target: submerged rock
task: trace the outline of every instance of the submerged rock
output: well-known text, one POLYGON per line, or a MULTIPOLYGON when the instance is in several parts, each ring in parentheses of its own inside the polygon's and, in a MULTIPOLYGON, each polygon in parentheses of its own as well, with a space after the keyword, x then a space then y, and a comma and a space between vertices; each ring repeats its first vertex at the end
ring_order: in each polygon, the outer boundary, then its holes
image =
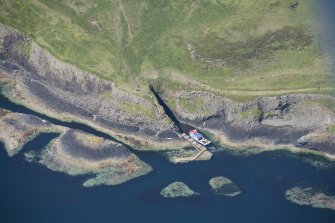
MULTIPOLYGON (((83 185, 87 187, 99 185, 113 185, 120 184, 139 176, 146 174, 152 170, 151 167, 142 161, 135 155, 129 151, 127 147, 119 143, 108 140, 76 130, 71 129, 66 131, 60 136, 49 144, 46 150, 39 154, 39 158, 38 162, 55 171, 62 172, 72 175, 94 174, 96 177, 86 180, 83 185)), ((29 160, 34 160, 33 154, 28 154, 29 160)))
POLYGON ((308 205, 317 208, 325 208, 335 210, 335 196, 330 196, 325 194, 310 187, 304 188, 299 187, 295 187, 291 189, 290 189, 285 192, 285 198, 290 201, 297 204, 302 205, 308 205))
POLYGON ((19 152, 22 148, 24 144, 25 144, 34 138, 42 132, 61 132, 66 128, 54 125, 47 121, 41 119, 37 117, 30 115, 18 113, 14 113, 0 108, 0 141, 3 141, 6 149, 9 156, 13 156, 19 152))
POLYGON ((186 197, 197 196, 201 194, 195 192, 184 183, 182 182, 175 182, 170 184, 166 187, 160 192, 161 196, 165 197, 166 198, 171 198, 186 197))
POLYGON ((242 193, 238 186, 232 181, 230 179, 220 176, 218 176, 210 179, 209 184, 211 187, 214 193, 218 195, 222 195, 232 197, 236 196, 242 193))

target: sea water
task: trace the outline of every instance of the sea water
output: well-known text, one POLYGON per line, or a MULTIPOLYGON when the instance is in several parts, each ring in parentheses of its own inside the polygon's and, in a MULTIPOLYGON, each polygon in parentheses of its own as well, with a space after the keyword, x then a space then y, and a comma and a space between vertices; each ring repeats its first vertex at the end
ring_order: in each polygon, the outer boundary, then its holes
MULTIPOLYGON (((33 223, 72 222, 227 222, 278 222, 331 223, 335 222, 335 211, 304 206, 291 203, 285 199, 284 194, 286 190, 296 186, 313 187, 320 189, 331 195, 335 195, 335 164, 315 155, 299 155, 286 151, 275 151, 249 156, 237 156, 225 151, 217 152, 210 161, 201 161, 182 164, 170 164, 163 155, 155 152, 135 152, 139 157, 153 167, 153 171, 146 175, 117 186, 102 186, 90 188, 85 188, 81 185, 89 176, 76 177, 52 171, 37 163, 25 161, 24 156, 25 152, 43 149, 57 134, 45 133, 25 145, 19 154, 10 158, 5 151, 3 144, 0 144, 0 222, 29 222, 33 223), (214 176, 225 176, 234 181, 242 190, 242 194, 233 198, 216 196, 211 190, 208 181, 214 176), (182 181, 202 196, 189 198, 167 199, 160 196, 160 189, 175 181, 182 181), (320 161, 315 165, 311 165, 316 160, 320 161)), ((56 124, 60 124, 102 136, 105 135, 81 124, 59 122, 12 103, 1 96, 0 101, 0 107, 8 109, 12 111, 35 115, 51 121, 56 124)))

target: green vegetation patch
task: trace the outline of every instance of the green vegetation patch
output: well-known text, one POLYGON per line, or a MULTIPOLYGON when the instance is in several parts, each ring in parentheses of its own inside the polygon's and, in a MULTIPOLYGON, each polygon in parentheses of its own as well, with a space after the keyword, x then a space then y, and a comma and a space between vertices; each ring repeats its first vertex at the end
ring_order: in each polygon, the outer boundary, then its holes
POLYGON ((335 125, 328 125, 327 127, 327 131, 330 133, 335 135, 335 125))
MULTIPOLYGON (((99 0, 95 1, 81 0, 61 0, 57 1, 47 0, 0 0, 0 22, 14 27, 30 36, 35 41, 58 58, 99 76, 113 81, 123 90, 145 95, 145 91, 136 91, 134 87, 156 78, 164 80, 164 88, 170 91, 176 91, 180 89, 203 90, 228 97, 234 100, 249 100, 258 96, 271 95, 280 95, 292 92, 334 94, 335 80, 330 69, 332 65, 320 49, 317 40, 317 34, 311 29, 312 0, 301 1, 292 8, 292 0, 202 0, 179 0, 99 0), (192 60, 189 44, 192 44, 197 55, 192 60), (200 58, 214 60, 207 62, 200 58)), ((29 55, 30 46, 28 44, 19 47, 24 55, 29 55)))
POLYGON ((134 104, 125 102, 119 104, 119 107, 126 112, 137 115, 140 115, 148 118, 152 120, 154 120, 156 117, 156 115, 153 109, 154 108, 148 108, 144 106, 138 104, 134 104))
POLYGON ((221 59, 225 64, 238 65, 244 65, 253 59, 265 60, 274 55, 275 51, 284 50, 302 50, 306 47, 312 44, 312 38, 303 27, 292 27, 284 26, 282 29, 268 32, 260 37, 252 37, 247 39, 247 41, 240 41, 234 42, 221 38, 214 34, 210 34, 204 38, 198 46, 196 44, 196 50, 200 55, 200 57, 212 59, 221 59))
POLYGON ((259 118, 262 114, 262 111, 257 107, 254 108, 240 112, 238 114, 238 118, 241 119, 255 118, 259 118))
POLYGON ((211 114, 211 110, 207 107, 203 100, 199 98, 187 98, 180 97, 178 100, 179 105, 182 110, 188 113, 196 114, 196 113, 204 115, 209 115, 211 114))

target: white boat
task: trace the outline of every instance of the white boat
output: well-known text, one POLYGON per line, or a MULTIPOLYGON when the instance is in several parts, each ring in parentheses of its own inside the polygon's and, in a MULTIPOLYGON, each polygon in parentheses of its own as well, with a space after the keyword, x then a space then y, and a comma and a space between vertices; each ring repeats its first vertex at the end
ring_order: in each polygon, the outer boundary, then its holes
POLYGON ((210 144, 211 142, 211 141, 205 138, 204 137, 203 135, 198 132, 197 131, 195 128, 194 130, 190 130, 189 133, 190 137, 192 138, 199 143, 205 146, 210 144))

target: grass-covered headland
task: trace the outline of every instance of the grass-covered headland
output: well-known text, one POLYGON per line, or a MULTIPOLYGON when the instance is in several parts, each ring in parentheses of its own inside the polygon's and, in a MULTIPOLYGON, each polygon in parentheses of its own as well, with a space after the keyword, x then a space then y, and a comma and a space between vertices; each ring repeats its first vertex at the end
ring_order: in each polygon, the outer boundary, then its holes
MULTIPOLYGON (((333 70, 332 62, 323 52, 317 40, 318 33, 313 30, 314 20, 312 0, 297 1, 293 0, 152 0, 99 0, 95 1, 81 0, 0 0, 0 22, 15 27, 30 36, 39 44, 61 60, 66 61, 103 78, 111 80, 124 89, 139 94, 143 93, 141 86, 153 81, 163 83, 163 88, 171 90, 191 89, 211 91, 235 100, 245 100, 262 95, 279 95, 289 93, 319 93, 334 94, 334 79, 331 74, 333 70)), ((23 46, 22 51, 27 54, 30 46, 23 46)))

